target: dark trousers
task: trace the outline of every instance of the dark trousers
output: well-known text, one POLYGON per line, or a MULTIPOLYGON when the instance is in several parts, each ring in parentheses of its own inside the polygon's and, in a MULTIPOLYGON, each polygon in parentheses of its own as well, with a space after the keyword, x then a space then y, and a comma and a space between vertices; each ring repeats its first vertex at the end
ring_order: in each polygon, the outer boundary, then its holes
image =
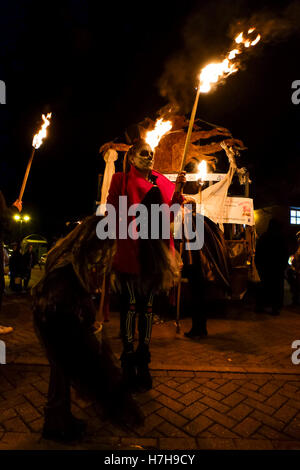
POLYGON ((271 307, 273 312, 279 312, 283 306, 284 290, 284 274, 267 275, 259 273, 260 275, 261 281, 257 287, 256 310, 262 310, 267 307, 271 307))
POLYGON ((25 272, 24 275, 23 280, 24 278, 24 289, 27 289, 28 287, 29 282, 31 277, 31 270, 29 270, 25 272))
POLYGON ((149 354, 149 346, 151 338, 153 319, 153 311, 152 311, 154 296, 151 291, 146 294, 139 293, 133 281, 129 278, 123 277, 121 284, 121 293, 120 300, 121 304, 120 313, 120 327, 124 353, 131 352, 134 350, 134 341, 136 326, 136 318, 138 315, 138 326, 139 340, 138 351, 145 351, 145 354, 149 354))

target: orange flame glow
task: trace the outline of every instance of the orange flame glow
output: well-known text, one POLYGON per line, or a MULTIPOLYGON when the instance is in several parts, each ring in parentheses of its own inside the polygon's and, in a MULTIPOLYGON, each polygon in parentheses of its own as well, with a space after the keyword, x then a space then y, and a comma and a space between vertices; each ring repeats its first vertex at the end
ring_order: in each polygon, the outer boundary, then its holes
POLYGON ((165 121, 161 118, 156 121, 154 129, 152 131, 148 131, 146 135, 145 141, 151 146, 152 150, 153 150, 158 146, 159 142, 164 134, 166 134, 172 127, 172 122, 170 121, 165 121))
POLYGON ((203 181, 207 175, 207 162, 206 160, 202 160, 199 164, 198 167, 198 171, 197 175, 199 179, 203 181))
POLYGON ((52 115, 52 113, 48 113, 45 117, 44 113, 42 116, 43 121, 44 121, 38 133, 34 135, 32 143, 32 146, 36 149, 38 149, 41 145, 43 141, 43 140, 47 135, 47 128, 50 124, 50 120, 52 115))
MULTIPOLYGON (((235 43, 239 46, 234 49, 230 51, 222 62, 212 63, 203 68, 200 74, 199 79, 200 83, 199 88, 200 93, 206 93, 210 91, 213 84, 217 83, 220 79, 224 78, 237 71, 238 71, 238 64, 233 62, 237 55, 243 52, 243 47, 247 49, 251 46, 255 46, 259 42, 261 38, 260 34, 253 40, 244 37, 244 33, 242 32, 235 37, 235 43)), ((251 34, 256 28, 249 28, 247 34, 251 34)))

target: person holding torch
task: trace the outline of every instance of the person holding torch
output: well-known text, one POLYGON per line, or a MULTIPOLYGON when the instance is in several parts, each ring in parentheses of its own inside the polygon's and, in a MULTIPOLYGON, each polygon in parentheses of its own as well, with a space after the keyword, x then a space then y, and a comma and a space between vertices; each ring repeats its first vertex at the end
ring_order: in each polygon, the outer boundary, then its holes
MULTIPOLYGON (((114 260, 113 266, 119 281, 121 304, 120 319, 123 350, 121 357, 124 384, 132 391, 145 391, 152 388, 152 379, 149 371, 150 355, 150 344, 152 328, 153 314, 152 310, 154 297, 159 291, 171 288, 174 280, 179 274, 179 263, 176 259, 174 245, 172 237, 166 240, 162 240, 161 233, 159 239, 152 239, 150 235, 146 240, 141 238, 135 239, 129 237, 123 239, 117 235, 117 250, 114 260), (138 327, 139 333, 138 345, 135 352, 134 347, 135 321, 138 313, 139 321, 138 327)), ((123 171, 113 175, 109 191, 107 202, 115 208, 117 213, 117 220, 123 217, 119 210, 119 201, 121 196, 127 196, 127 203, 129 207, 135 204, 143 204, 148 209, 147 213, 151 214, 151 206, 154 204, 170 206, 175 203, 182 203, 183 197, 180 193, 181 185, 185 183, 185 172, 180 172, 177 178, 176 185, 154 169, 154 152, 155 144, 150 145, 146 136, 146 140, 139 139, 129 149, 124 159, 123 171)), ((152 223, 149 216, 148 225, 152 223)), ((128 223, 132 222, 128 217, 128 223)))

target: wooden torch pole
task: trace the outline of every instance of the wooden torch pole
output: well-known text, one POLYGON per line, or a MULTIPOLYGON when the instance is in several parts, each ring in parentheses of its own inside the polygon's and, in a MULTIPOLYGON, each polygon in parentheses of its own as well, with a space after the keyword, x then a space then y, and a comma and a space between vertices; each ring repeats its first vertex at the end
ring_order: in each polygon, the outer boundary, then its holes
POLYGON ((32 150, 25 173, 23 181, 19 195, 19 201, 22 201, 22 199, 25 189, 31 166, 35 152, 35 147, 32 147, 32 150))
MULTIPOLYGON (((199 83, 196 96, 191 114, 184 150, 181 163, 180 171, 183 171, 184 169, 189 148, 194 122, 199 100, 200 92, 200 85, 199 83)), ((180 275, 177 290, 177 294, 176 317, 176 333, 180 333, 180 308, 181 290, 181 286, 182 276, 180 272, 180 275)), ((183 248, 183 241, 181 241, 180 246, 180 254, 182 254, 183 248)), ((181 194, 183 191, 183 187, 181 187, 181 194)))
POLYGON ((185 144, 181 165, 180 171, 183 171, 184 169, 189 148, 191 137, 193 127, 196 113, 200 94, 200 84, 199 84, 191 115, 186 139, 185 144))

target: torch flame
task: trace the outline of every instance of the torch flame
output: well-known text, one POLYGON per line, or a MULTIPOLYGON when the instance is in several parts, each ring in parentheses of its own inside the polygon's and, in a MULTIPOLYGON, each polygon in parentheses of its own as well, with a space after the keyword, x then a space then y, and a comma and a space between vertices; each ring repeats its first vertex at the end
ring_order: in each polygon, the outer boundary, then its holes
MULTIPOLYGON (((201 72, 199 77, 200 83, 199 91, 202 93, 206 93, 210 91, 212 84, 217 83, 220 79, 224 78, 239 70, 237 64, 232 62, 236 58, 236 54, 237 55, 242 53, 242 47, 248 48, 255 45, 259 42, 261 38, 260 34, 252 41, 249 39, 244 37, 244 33, 242 32, 235 37, 235 43, 239 45, 238 47, 230 51, 222 62, 212 63, 203 68, 201 72)), ((254 26, 253 28, 248 29, 248 34, 251 34, 255 30, 254 26)))
POLYGON ((199 179, 203 181, 207 175, 207 162, 206 160, 203 160, 199 163, 198 168, 198 175, 199 179))
POLYGON ((148 131, 146 135, 145 141, 151 146, 152 150, 153 150, 158 146, 159 142, 164 134, 166 134, 172 127, 172 122, 170 121, 165 121, 161 118, 156 121, 154 129, 152 131, 148 131))
POLYGON ((243 42, 243 32, 242 32, 235 38, 235 42, 239 44, 243 42))
POLYGON ((49 125, 50 125, 50 121, 52 114, 53 113, 49 113, 45 116, 43 113, 42 117, 43 121, 44 121, 38 133, 34 135, 32 143, 32 146, 36 149, 38 149, 41 145, 43 141, 43 139, 47 136, 47 132, 46 130, 49 125))
POLYGON ((259 33, 256 38, 256 39, 251 42, 251 46, 253 46, 257 44, 260 40, 261 39, 261 35, 259 33))

